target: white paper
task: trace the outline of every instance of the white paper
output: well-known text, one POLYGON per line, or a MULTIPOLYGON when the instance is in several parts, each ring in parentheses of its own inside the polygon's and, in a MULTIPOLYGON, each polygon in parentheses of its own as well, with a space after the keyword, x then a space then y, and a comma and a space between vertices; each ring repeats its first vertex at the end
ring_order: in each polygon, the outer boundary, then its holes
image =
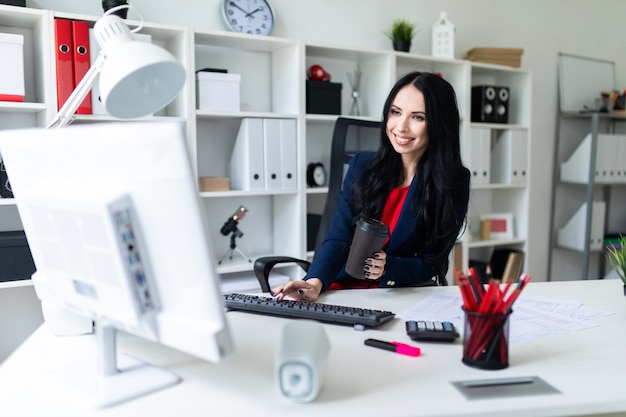
MULTIPOLYGON (((593 309, 585 306, 579 302, 541 297, 530 297, 520 296, 513 306, 513 312, 510 317, 509 338, 510 344, 526 342, 539 338, 561 334, 572 333, 597 326, 598 325, 588 320, 616 313, 593 309)), ((396 313, 397 317, 406 320, 450 321, 462 334, 464 323, 464 313, 462 309, 462 298, 460 294, 438 293, 431 293, 423 300, 408 309, 396 313)))

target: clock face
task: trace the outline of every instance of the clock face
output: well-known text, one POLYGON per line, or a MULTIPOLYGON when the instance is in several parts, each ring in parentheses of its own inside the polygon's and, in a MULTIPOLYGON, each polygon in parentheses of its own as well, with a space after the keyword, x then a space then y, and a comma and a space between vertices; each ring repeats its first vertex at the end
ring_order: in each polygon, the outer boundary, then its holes
POLYGON ((326 176, 324 168, 321 165, 316 167, 313 173, 315 183, 319 186, 323 186, 326 180, 326 176))
POLYGON ((271 31, 275 22, 275 15, 272 7, 268 0, 223 0, 222 11, 223 17, 228 28, 236 32, 249 34, 264 35, 268 35, 271 31))
POLYGON ((307 184, 312 187, 319 187, 323 186, 326 182, 326 172, 322 163, 316 162, 311 162, 307 167, 307 184))

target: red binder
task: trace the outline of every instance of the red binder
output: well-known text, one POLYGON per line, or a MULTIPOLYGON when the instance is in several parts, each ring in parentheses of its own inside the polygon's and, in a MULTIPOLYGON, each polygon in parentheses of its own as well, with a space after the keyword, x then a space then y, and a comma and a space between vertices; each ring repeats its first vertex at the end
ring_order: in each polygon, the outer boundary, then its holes
POLYGON ((57 86, 57 97, 58 109, 61 108, 74 89, 74 74, 73 49, 71 25, 71 21, 66 19, 55 19, 54 23, 55 27, 56 66, 57 86))
MULTIPOLYGON (((79 21, 72 21, 72 35, 74 50, 73 48, 74 78, 74 88, 78 85, 90 67, 89 27, 87 22, 79 21)), ((91 91, 79 106, 76 112, 78 114, 92 114, 91 95, 91 91)))

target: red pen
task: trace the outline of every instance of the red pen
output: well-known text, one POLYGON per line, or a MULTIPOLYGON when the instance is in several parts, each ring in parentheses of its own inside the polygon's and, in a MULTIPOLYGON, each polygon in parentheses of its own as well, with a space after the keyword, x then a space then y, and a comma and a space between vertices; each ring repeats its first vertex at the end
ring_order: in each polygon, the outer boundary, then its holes
POLYGON ((394 352, 399 354, 416 357, 420 355, 421 351, 420 348, 412 346, 402 343, 394 341, 392 342, 387 342, 371 338, 364 341, 365 345, 382 349, 394 352))

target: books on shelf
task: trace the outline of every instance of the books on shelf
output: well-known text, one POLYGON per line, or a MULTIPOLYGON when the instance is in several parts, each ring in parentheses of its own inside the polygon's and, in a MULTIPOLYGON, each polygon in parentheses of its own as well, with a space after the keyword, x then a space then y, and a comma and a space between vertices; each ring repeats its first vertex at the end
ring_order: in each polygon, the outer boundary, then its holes
POLYGON ((523 48, 502 48, 476 47, 468 51, 465 58, 470 61, 481 62, 514 67, 521 67, 521 57, 523 53, 523 48))
POLYGON ((487 262, 475 259, 470 259, 469 264, 482 284, 488 283, 490 278, 499 280, 503 283, 510 282, 516 283, 523 272, 525 257, 525 253, 521 250, 510 248, 496 248, 492 253, 490 260, 487 262))
POLYGON ((490 262, 493 278, 499 279, 503 282, 517 282, 523 271, 525 256, 524 252, 520 250, 511 248, 496 248, 493 252, 490 262))

